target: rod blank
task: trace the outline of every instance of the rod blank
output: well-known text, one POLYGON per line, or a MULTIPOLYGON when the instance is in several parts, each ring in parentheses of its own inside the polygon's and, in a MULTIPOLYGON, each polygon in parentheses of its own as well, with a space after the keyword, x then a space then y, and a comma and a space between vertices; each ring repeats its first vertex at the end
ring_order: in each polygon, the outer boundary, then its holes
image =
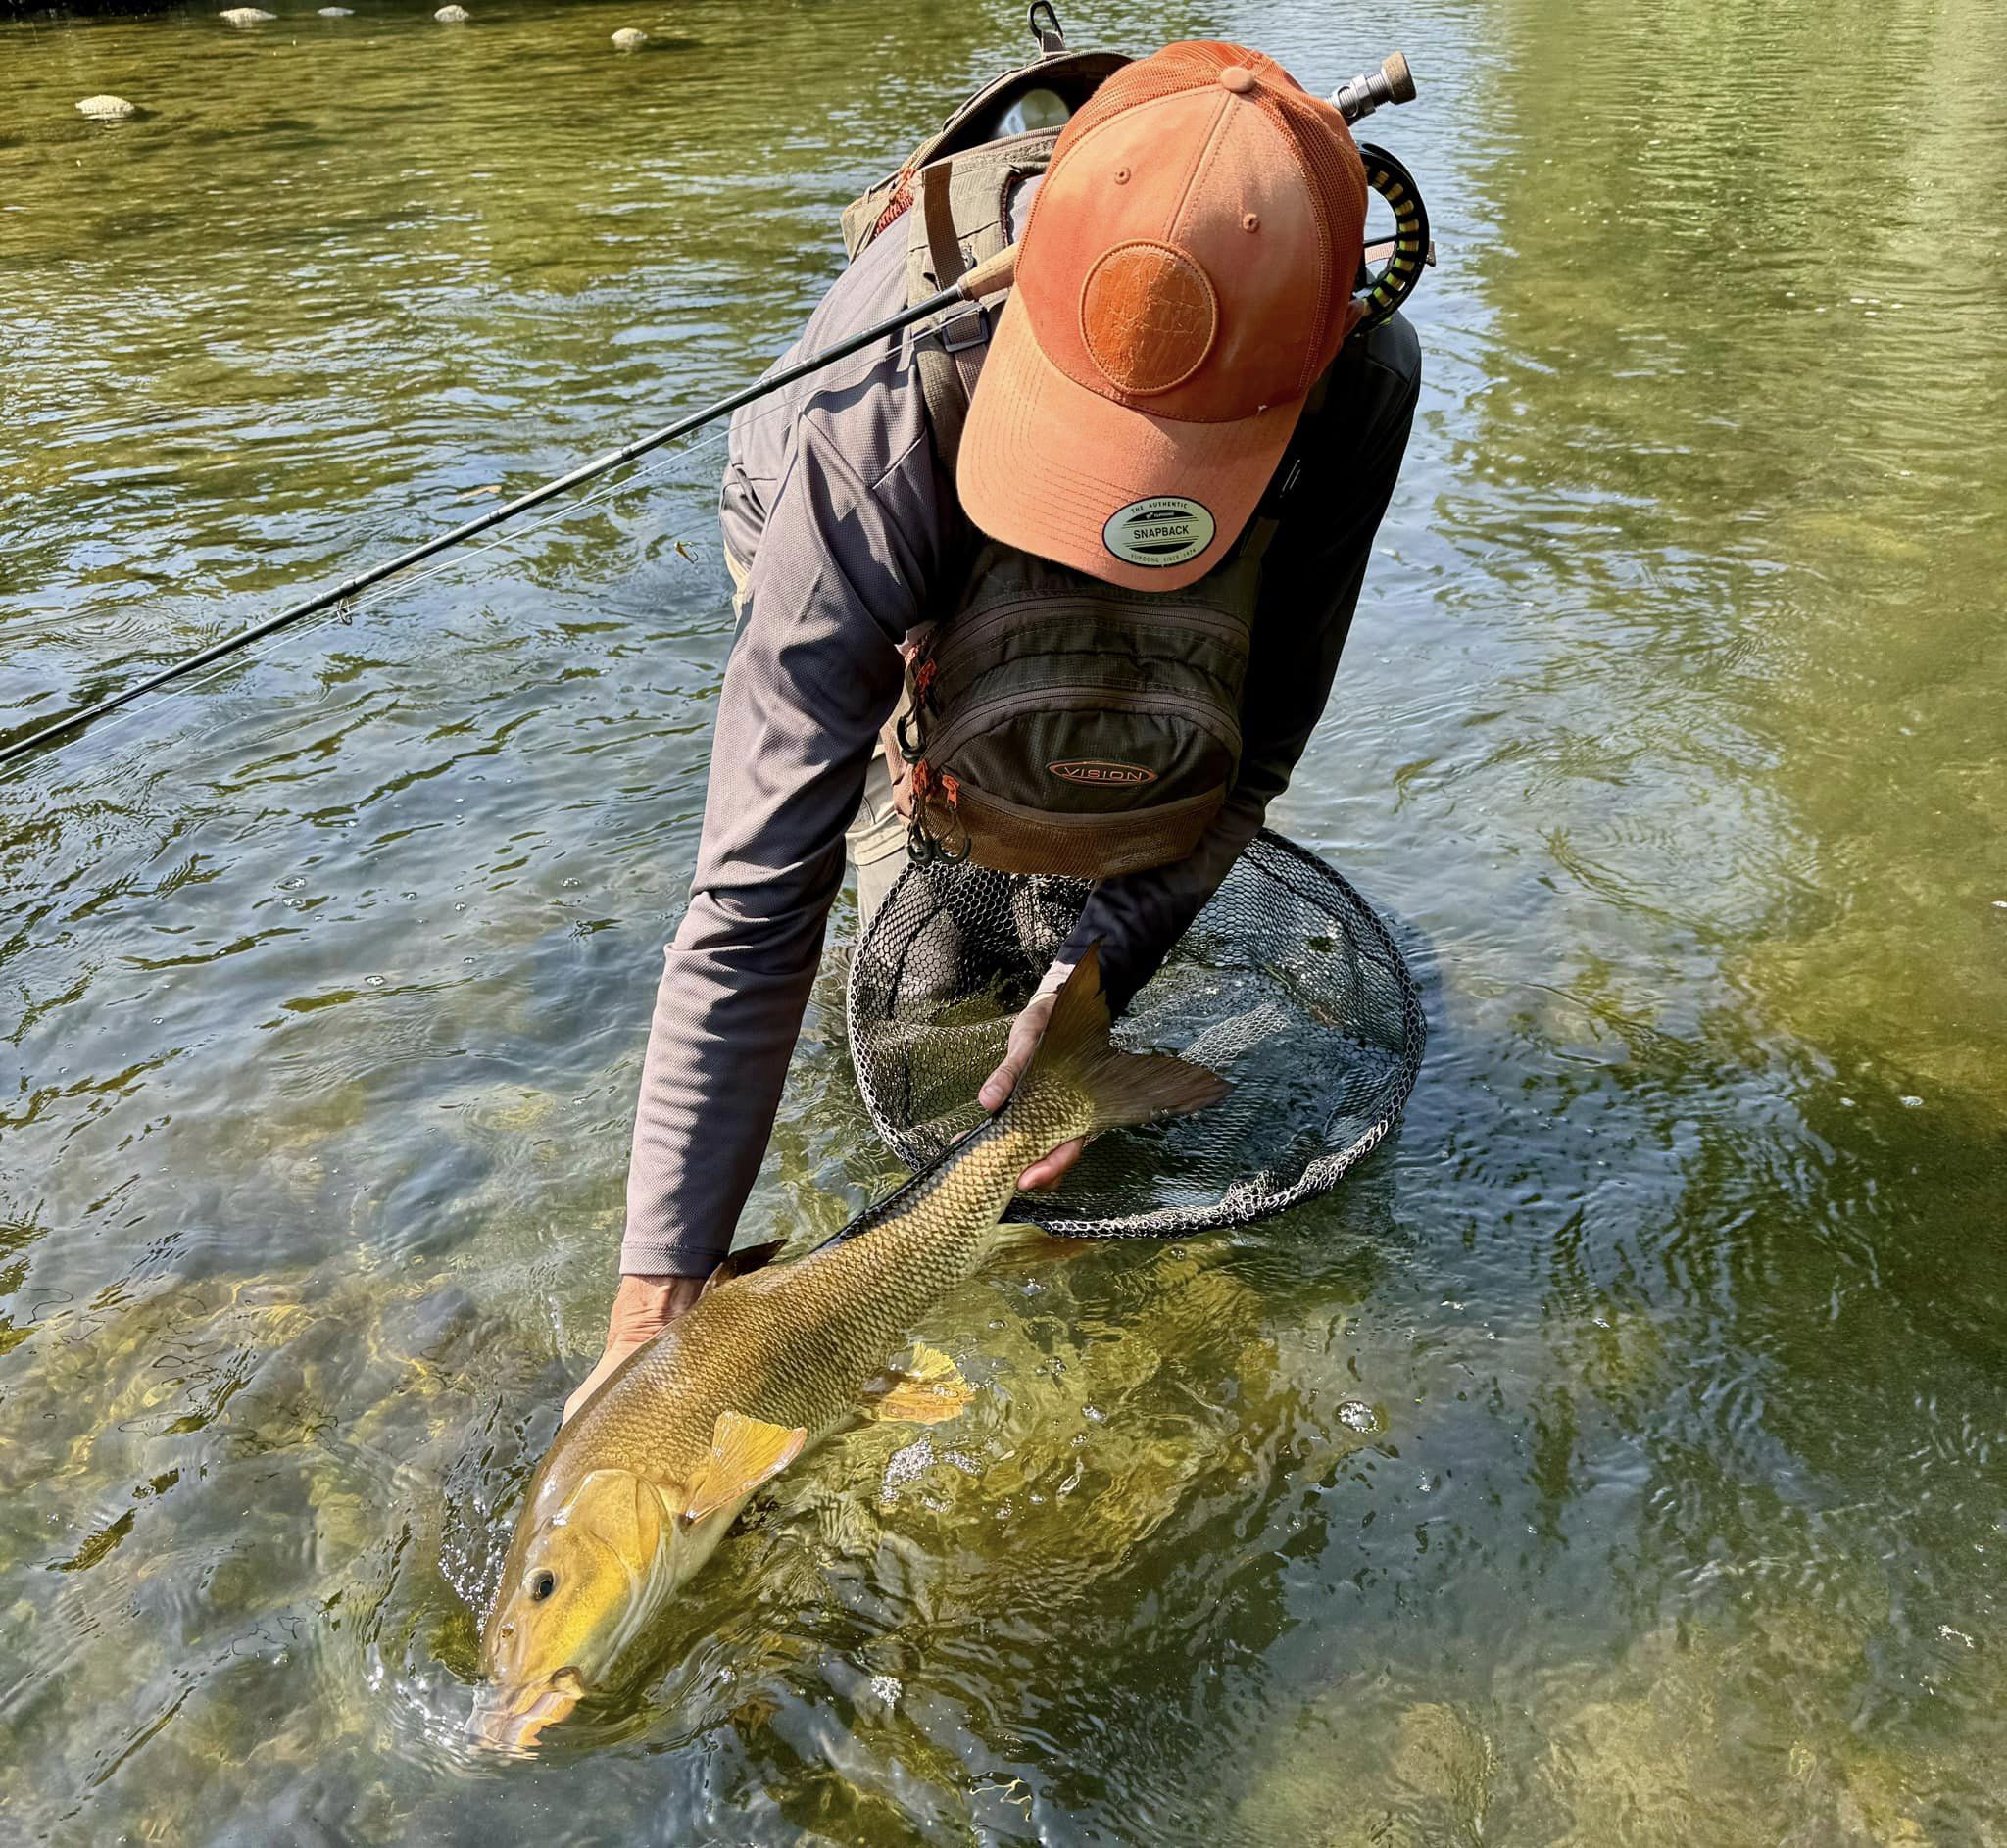
POLYGON ((965 284, 980 277, 988 291, 1008 284, 996 282, 993 266, 986 266, 959 284, 941 291, 918 304, 693 413, 590 460, 571 470, 330 588, 250 625, 190 656, 173 662, 117 694, 0 748, 0 765, 8 764, 56 741, 78 732, 141 697, 309 615, 328 609, 402 571, 792 383, 946 308, 975 297, 965 284))
MULTIPOLYGON (((416 546, 171 663, 116 694, 0 747, 0 766, 8 765, 53 743, 75 734, 142 697, 303 618, 326 610, 415 565, 615 468, 946 309, 997 295, 1012 285, 1017 247, 1012 245, 968 272, 957 283, 856 334, 680 419, 628 442, 416 546)), ((1390 73, 1397 61, 1407 96, 1414 94, 1404 61, 1395 53, 1382 69, 1390 73)), ((1384 86, 1386 79, 1377 74, 1370 81, 1384 86)))

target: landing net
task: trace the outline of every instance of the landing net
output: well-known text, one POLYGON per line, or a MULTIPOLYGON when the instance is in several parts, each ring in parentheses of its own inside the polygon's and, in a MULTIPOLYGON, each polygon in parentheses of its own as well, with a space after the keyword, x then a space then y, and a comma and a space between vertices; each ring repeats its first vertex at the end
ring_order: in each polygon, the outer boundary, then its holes
MULTIPOLYGON (((1426 1031, 1415 984, 1391 936, 1360 895, 1320 857, 1267 830, 1251 843, 1167 961, 1114 1026, 1115 1043, 1134 1050, 1174 1051, 1231 1079, 1236 1089, 1223 1103, 1187 1118, 1099 1137, 1053 1195, 1018 1198, 1006 1216, 1070 1236, 1165 1236, 1246 1225, 1329 1190, 1395 1125, 1418 1072, 1426 1031)), ((917 1169, 983 1118, 974 1094, 1004 1053, 1010 1020, 1031 995, 1083 910, 1091 888, 1080 880, 1006 875, 967 865, 936 864, 907 867, 857 946, 848 977, 849 1037, 858 1084, 877 1129, 901 1160, 917 1169)))

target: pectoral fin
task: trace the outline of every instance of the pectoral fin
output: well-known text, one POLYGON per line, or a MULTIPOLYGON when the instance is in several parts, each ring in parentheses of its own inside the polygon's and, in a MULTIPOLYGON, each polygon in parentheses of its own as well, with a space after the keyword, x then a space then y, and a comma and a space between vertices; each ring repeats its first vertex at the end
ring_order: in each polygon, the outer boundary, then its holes
POLYGON ((908 1360, 894 1369, 891 1385, 875 1399, 874 1416, 881 1420, 928 1424, 942 1423, 958 1415, 975 1395, 951 1357, 937 1349, 916 1341, 908 1360))
POLYGON ((806 1428, 786 1429, 733 1412, 724 1412, 716 1418, 710 1454, 691 1484, 683 1514, 686 1521, 697 1522, 745 1495, 780 1472, 803 1449, 807 1435, 806 1428))

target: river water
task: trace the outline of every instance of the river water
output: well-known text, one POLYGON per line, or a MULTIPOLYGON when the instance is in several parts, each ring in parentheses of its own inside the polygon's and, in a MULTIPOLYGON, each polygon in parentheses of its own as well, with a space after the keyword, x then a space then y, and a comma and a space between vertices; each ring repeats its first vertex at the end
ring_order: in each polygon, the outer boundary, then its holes
MULTIPOLYGON (((522 1482, 601 1335, 657 957, 689 881, 728 616, 710 446, 144 705, 0 781, 0 1833, 57 1843, 938 1842, 1947 1844, 2007 1842, 2007 1262, 2000 1240, 2007 1018, 2000 567, 2007 498, 2007 17, 1981 0, 1734 9, 1505 0, 1104 4, 1075 31, 1130 47, 1209 32, 1261 45, 1321 89, 1405 46, 1423 101, 1372 126, 1424 179, 1442 257, 1415 302, 1428 386, 1332 708, 1276 821, 1355 877, 1423 948, 1431 1051, 1403 1130, 1333 1196, 1238 1236, 1010 1268, 962 1291, 929 1333, 984 1389, 959 1425, 846 1436, 775 1487, 692 1594, 644 1700, 531 1764, 477 1761, 460 1743, 479 1608, 522 1482)), ((0 27, 0 724, 24 729, 742 380, 782 345, 838 266, 835 212, 1022 41, 1013 4, 538 6, 477 0, 466 27, 358 0, 356 17, 233 30, 210 14, 0 27), (73 104, 105 90, 147 113, 96 126, 73 104)), ((819 991, 746 1237, 830 1229, 891 1177, 847 1072, 835 975, 819 991)))

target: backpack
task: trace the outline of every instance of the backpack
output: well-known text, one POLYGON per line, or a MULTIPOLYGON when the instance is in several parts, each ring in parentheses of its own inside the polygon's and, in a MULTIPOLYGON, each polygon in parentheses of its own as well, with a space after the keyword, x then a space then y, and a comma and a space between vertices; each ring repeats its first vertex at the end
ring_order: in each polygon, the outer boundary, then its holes
MULTIPOLYGON (((982 545, 953 606, 907 637, 906 690, 884 739, 895 798, 915 859, 966 859, 1001 872, 1101 879, 1179 860, 1195 848, 1233 787, 1241 757, 1241 710, 1263 550, 1274 523, 1259 513, 1238 548, 1198 583, 1176 592, 1128 591, 993 541, 982 545)), ((907 238, 907 305, 919 303, 1007 245, 1011 197, 1052 160, 1057 126, 984 139, 1029 92, 1053 91, 1075 112, 1106 76, 1129 61, 1122 53, 1067 50, 1049 5, 1032 9, 1042 55, 968 98, 900 168, 844 211, 844 240, 850 259, 896 228, 907 238)), ((941 463, 952 473, 993 310, 972 303, 913 339, 912 360, 941 463)))
MULTIPOLYGON (((1051 91, 1075 113, 1107 75, 1132 61, 1119 51, 1068 51, 1049 5, 1033 9, 1042 53, 1034 62, 997 77, 950 113, 941 129, 914 149, 901 167, 843 210, 841 221, 847 263, 898 223, 907 238, 907 306, 914 306, 1006 247, 1009 201, 1026 179, 1045 172, 1061 129, 1055 125, 994 138, 984 134, 1034 91, 1051 91), (1049 28, 1037 25, 1041 11, 1052 22, 1049 28)), ((992 304, 976 303, 955 312, 913 341, 913 361, 943 465, 952 473, 979 362, 964 358, 986 343, 992 304)))

